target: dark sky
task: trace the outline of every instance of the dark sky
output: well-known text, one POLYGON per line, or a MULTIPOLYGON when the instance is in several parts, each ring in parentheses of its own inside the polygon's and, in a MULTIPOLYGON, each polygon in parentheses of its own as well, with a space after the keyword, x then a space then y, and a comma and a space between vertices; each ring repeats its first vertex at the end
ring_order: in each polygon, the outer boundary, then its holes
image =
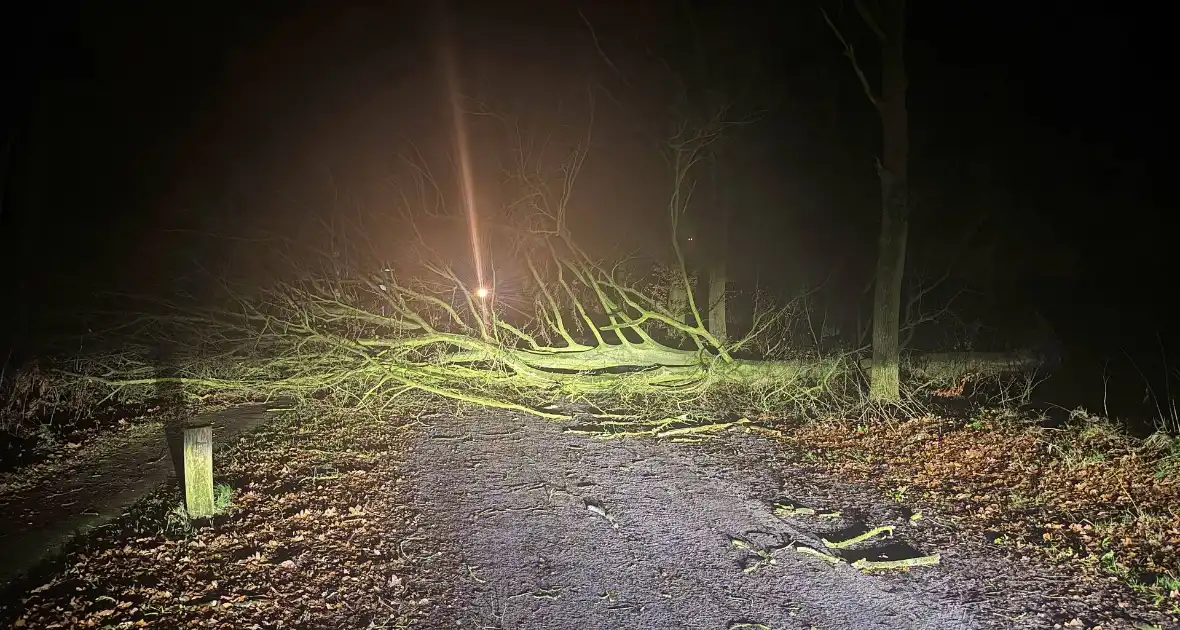
MULTIPOLYGON (((246 250, 231 238, 266 231, 307 238, 321 218, 344 210, 374 214, 394 208, 403 157, 418 149, 439 167, 450 143, 449 117, 437 60, 440 14, 452 20, 464 91, 564 143, 580 138, 588 85, 598 86, 594 145, 573 204, 588 241, 638 243, 651 238, 666 191, 653 139, 663 135, 677 75, 697 105, 724 93, 740 111, 762 113, 728 142, 718 171, 725 203, 735 208, 735 263, 748 275, 815 284, 835 271, 837 293, 857 294, 869 277, 878 212, 874 164, 881 129, 815 2, 522 2, 453 2, 445 12, 430 2, 58 3, 2 19, 7 92, 3 105, 6 138, 3 227, 5 294, 21 304, 7 330, 18 339, 46 308, 77 308, 76 297, 102 289, 159 291, 197 267, 220 270, 246 250), (598 43, 625 76, 608 70, 577 9, 596 29, 598 43)), ((949 261, 1011 313, 1045 312, 1058 323, 1132 343, 1125 331, 1154 331, 1170 320, 1172 186, 1164 186, 1176 166, 1170 77, 1175 66, 1165 19, 1122 3, 912 1, 908 47, 914 212, 910 265, 934 274, 949 261)), ((504 130, 485 117, 472 123, 479 184, 492 190, 506 158, 504 130)), ((876 50, 850 8, 827 4, 854 40, 871 73, 876 50)))

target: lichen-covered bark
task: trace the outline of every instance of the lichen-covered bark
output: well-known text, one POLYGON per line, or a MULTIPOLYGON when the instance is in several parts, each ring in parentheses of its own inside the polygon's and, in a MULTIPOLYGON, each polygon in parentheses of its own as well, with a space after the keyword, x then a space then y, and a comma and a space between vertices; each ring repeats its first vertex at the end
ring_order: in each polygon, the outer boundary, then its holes
MULTIPOLYGON (((874 400, 897 402, 900 398, 900 376, 899 372, 900 354, 900 307, 908 226, 902 210, 887 203, 883 213, 876 276, 872 345, 873 365, 870 381, 870 397, 874 400)), ((905 202, 895 198, 893 204, 905 202)))
POLYGON ((882 94, 877 103, 883 130, 883 156, 878 169, 882 198, 882 221, 880 233, 874 306, 873 352, 874 366, 871 377, 870 396, 873 400, 895 402, 900 399, 899 361, 900 357, 900 313, 908 231, 908 124, 906 103, 907 81, 903 52, 905 32, 905 0, 890 0, 881 4, 881 14, 876 18, 882 29, 879 34, 882 40, 882 94))

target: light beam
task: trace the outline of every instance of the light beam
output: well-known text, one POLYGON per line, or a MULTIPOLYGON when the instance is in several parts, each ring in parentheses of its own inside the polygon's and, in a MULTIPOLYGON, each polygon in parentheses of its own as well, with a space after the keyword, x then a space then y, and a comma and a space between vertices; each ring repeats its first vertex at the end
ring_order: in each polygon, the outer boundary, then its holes
POLYGON ((474 194, 474 182, 471 162, 469 138, 466 123, 460 103, 461 98, 453 39, 448 28, 440 42, 442 60, 451 109, 456 150, 459 160, 462 193, 468 224, 470 241, 474 260, 479 297, 486 297, 485 278, 477 209, 474 194))

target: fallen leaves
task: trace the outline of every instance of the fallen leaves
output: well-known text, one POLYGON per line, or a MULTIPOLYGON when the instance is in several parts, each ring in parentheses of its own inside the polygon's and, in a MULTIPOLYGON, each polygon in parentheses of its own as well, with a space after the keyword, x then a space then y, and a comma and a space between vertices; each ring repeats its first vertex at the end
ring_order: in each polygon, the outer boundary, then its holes
POLYGON ((217 477, 235 487, 234 509, 225 515, 177 529, 166 517, 178 500, 175 487, 155 493, 128 511, 114 526, 99 531, 66 559, 66 569, 25 593, 20 604, 0 610, 0 623, 24 628, 251 627, 312 627, 329 629, 404 625, 432 602, 433 587, 414 561, 414 547, 405 545, 415 532, 396 458, 408 434, 394 424, 341 415, 313 419, 288 417, 218 453, 217 477))
POLYGON ((854 431, 838 422, 815 422, 784 435, 787 445, 811 454, 807 458, 844 478, 871 481, 887 492, 903 486, 919 500, 955 518, 962 527, 1004 534, 995 538, 1013 546, 1017 553, 1058 559, 1082 578, 1106 580, 1115 575, 1141 594, 1144 605, 1180 612, 1180 593, 1155 585, 1152 575, 1161 585, 1180 574, 1180 474, 1161 475, 1157 464, 1141 454, 1132 440, 1099 425, 1081 425, 1058 430, 1041 429, 1029 423, 989 420, 964 426, 961 421, 929 417, 854 431))

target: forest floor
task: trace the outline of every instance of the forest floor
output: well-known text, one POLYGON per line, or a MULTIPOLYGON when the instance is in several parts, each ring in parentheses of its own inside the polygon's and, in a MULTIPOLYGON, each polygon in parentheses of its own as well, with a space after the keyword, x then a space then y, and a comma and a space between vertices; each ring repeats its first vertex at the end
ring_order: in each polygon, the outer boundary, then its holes
POLYGON ((0 627, 47 628, 775 628, 1168 628, 1176 624, 1180 593, 1168 580, 1176 574, 1180 528, 1178 478, 1165 457, 1148 458, 1110 430, 1049 430, 999 415, 953 420, 931 417, 861 426, 842 422, 751 423, 692 444, 646 438, 601 440, 568 431, 572 425, 500 413, 440 414, 382 420, 348 412, 307 409, 276 415, 253 432, 216 447, 216 481, 235 490, 219 516, 198 523, 185 518, 172 480, 73 543, 60 557, 8 588, 0 608, 0 627), (858 562, 936 557, 938 564, 883 570, 858 562), (862 534, 874 534, 847 546, 832 546, 862 534))
MULTIPOLYGON (((57 442, 57 453, 41 452, 49 457, 25 467, 0 475, 0 548, 4 550, 4 561, 0 566, 0 587, 57 554, 78 535, 109 522, 138 500, 154 491, 172 475, 182 476, 176 465, 183 438, 181 426, 166 428, 165 423, 149 415, 132 422, 125 421, 106 433, 90 431, 88 437, 72 436, 77 442, 57 442)), ((251 430, 269 419, 269 404, 237 405, 203 414, 202 419, 212 425, 215 440, 225 442, 251 430)))

